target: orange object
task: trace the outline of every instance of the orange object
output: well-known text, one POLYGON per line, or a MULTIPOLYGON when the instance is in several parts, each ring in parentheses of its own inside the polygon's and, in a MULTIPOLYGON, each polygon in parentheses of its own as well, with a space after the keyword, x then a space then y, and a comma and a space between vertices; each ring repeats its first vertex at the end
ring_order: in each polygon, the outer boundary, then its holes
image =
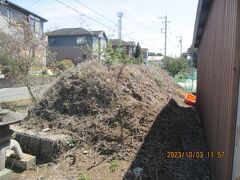
POLYGON ((186 93, 184 100, 184 101, 186 104, 194 106, 196 103, 196 96, 194 94, 190 93, 186 93))

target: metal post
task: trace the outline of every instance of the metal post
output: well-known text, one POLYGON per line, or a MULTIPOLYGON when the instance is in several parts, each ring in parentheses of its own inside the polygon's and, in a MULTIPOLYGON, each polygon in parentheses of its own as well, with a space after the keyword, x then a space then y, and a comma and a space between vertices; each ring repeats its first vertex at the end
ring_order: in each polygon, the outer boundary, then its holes
POLYGON ((5 148, 4 148, 0 146, 0 171, 4 170, 5 168, 6 152, 5 148))

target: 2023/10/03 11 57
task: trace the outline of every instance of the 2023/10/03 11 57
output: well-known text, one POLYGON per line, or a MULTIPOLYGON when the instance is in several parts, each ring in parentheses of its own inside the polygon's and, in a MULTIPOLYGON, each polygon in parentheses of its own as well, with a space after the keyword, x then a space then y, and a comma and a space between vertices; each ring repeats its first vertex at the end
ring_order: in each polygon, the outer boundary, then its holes
POLYGON ((197 159, 210 158, 217 158, 219 159, 224 158, 224 152, 218 151, 220 152, 215 152, 209 151, 205 152, 201 151, 190 151, 186 152, 176 151, 170 151, 166 153, 168 159, 169 158, 175 159, 184 158, 197 159))

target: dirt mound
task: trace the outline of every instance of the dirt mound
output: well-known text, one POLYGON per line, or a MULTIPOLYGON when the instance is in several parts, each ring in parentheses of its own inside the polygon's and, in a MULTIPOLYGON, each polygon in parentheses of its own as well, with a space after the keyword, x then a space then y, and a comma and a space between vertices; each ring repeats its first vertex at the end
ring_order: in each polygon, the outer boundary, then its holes
POLYGON ((105 154, 117 152, 122 154, 122 157, 127 157, 135 154, 135 150, 139 148, 145 136, 158 113, 166 104, 170 98, 174 97, 178 100, 181 90, 164 71, 158 68, 132 65, 125 67, 122 72, 120 66, 114 66, 109 70, 103 65, 96 63, 84 63, 79 70, 68 71, 45 93, 44 98, 33 108, 29 110, 32 117, 37 117, 39 127, 44 127, 48 126, 59 132, 60 131, 72 136, 79 146, 83 146, 87 143, 92 145, 99 151, 105 154))

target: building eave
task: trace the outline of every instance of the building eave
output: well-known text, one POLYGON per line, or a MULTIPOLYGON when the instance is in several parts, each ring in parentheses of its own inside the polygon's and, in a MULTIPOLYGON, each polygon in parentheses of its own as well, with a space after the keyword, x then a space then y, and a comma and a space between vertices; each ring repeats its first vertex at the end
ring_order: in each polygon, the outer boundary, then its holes
POLYGON ((21 7, 18 5, 7 0, 5 0, 4 4, 13 8, 21 12, 25 13, 29 15, 29 14, 34 16, 38 18, 45 23, 45 22, 49 21, 48 20, 30 11, 22 7, 21 7))
POLYGON ((213 1, 214 0, 199 0, 198 5, 196 17, 194 29, 193 39, 192 44, 192 48, 198 48, 199 46, 204 32, 205 26, 206 25, 209 13, 210 12, 213 1))

